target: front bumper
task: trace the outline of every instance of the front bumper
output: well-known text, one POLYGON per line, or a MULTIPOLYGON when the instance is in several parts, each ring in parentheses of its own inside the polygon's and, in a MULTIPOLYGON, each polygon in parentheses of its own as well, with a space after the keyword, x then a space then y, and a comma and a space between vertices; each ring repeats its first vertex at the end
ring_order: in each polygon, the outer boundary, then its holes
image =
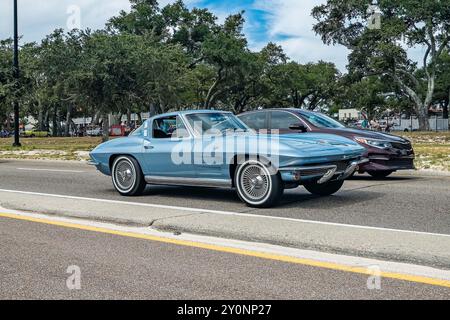
POLYGON ((344 180, 348 178, 358 171, 360 166, 370 161, 366 158, 360 158, 347 161, 343 161, 335 163, 326 164, 311 166, 305 166, 281 168, 280 170, 283 181, 290 183, 300 183, 315 180, 320 184, 324 184, 330 181, 339 180, 344 180))
POLYGON ((415 169, 414 161, 415 157, 414 156, 402 157, 396 157, 374 156, 369 156, 369 162, 360 166, 359 171, 360 173, 372 171, 388 171, 407 170, 411 170, 415 169))

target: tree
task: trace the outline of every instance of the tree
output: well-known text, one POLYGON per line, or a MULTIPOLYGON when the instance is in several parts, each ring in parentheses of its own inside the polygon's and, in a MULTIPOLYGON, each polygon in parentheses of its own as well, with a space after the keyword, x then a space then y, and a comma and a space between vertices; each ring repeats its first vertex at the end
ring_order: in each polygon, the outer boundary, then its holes
POLYGON ((450 1, 430 0, 426 1, 412 0, 401 0, 397 1, 379 0, 379 7, 382 14, 381 30, 366 28, 365 23, 371 14, 367 9, 372 2, 368 0, 357 1, 349 0, 328 0, 326 4, 315 7, 312 13, 317 22, 314 26, 315 32, 319 34, 326 44, 341 44, 351 49, 349 71, 363 76, 376 75, 387 75, 400 86, 403 94, 410 98, 414 104, 421 130, 429 130, 428 111, 433 99, 437 72, 437 62, 450 40, 450 1), (415 74, 416 63, 410 59, 404 47, 424 46, 426 49, 421 60, 425 74, 425 79, 418 79, 415 74), (421 81, 425 81, 425 92, 421 92, 421 81))
POLYGON ((449 50, 445 50, 438 60, 437 62, 436 89, 434 99, 435 103, 441 105, 443 109, 443 118, 448 119, 449 115, 450 93, 450 57, 449 50))
POLYGON ((15 94, 15 81, 13 77, 13 71, 12 67, 13 63, 13 44, 12 39, 8 39, 0 41, 0 125, 3 125, 6 121, 6 125, 9 129, 10 125, 9 117, 12 110, 12 105, 13 97, 15 94))
POLYGON ((317 63, 310 63, 303 65, 296 62, 291 62, 278 64, 273 67, 268 75, 271 89, 270 88, 268 102, 274 106, 304 108, 313 110, 320 106, 325 106, 330 103, 335 94, 335 85, 340 76, 338 71, 334 64, 321 61, 317 63))

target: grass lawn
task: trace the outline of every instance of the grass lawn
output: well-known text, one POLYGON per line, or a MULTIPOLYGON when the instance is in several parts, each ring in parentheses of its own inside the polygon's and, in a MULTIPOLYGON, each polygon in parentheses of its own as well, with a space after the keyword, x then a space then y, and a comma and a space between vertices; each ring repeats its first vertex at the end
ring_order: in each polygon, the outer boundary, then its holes
POLYGON ((427 169, 441 171, 450 171, 450 132, 415 132, 411 133, 404 133, 403 136, 411 140, 413 143, 416 154, 416 167, 419 169, 427 169))
POLYGON ((88 152, 101 143, 101 137, 94 137, 72 138, 60 137, 62 138, 21 138, 22 148, 12 148, 13 138, 4 139, 0 139, 0 158, 11 158, 34 159, 49 159, 72 160, 89 160, 88 152))
MULTIPOLYGON (((42 159, 79 160, 89 160, 88 152, 101 143, 101 137, 85 137, 83 138, 25 138, 21 139, 22 147, 18 149, 11 146, 13 141, 11 138, 7 139, 0 139, 0 158, 42 159)), ((450 171, 450 132, 441 133, 429 132, 415 132, 413 133, 398 133, 398 134, 412 140, 417 156, 416 165, 418 169, 426 169, 442 171, 450 171)))

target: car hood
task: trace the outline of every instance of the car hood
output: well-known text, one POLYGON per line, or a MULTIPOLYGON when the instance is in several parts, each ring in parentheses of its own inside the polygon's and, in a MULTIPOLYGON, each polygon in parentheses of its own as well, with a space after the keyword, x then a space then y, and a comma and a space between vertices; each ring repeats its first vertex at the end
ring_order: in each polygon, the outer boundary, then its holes
POLYGON ((340 135, 348 137, 359 137, 383 140, 391 142, 397 142, 404 143, 409 141, 398 136, 380 132, 368 130, 364 130, 349 128, 340 128, 338 129, 330 129, 326 131, 329 133, 340 135))
MULTIPOLYGON (((276 136, 279 141, 281 154, 295 156, 301 158, 309 158, 316 161, 334 160, 338 160, 362 156, 366 149, 353 141, 344 137, 330 134, 316 133, 302 133, 300 134, 289 134, 276 136)), ((265 135, 259 135, 260 139, 265 135)))

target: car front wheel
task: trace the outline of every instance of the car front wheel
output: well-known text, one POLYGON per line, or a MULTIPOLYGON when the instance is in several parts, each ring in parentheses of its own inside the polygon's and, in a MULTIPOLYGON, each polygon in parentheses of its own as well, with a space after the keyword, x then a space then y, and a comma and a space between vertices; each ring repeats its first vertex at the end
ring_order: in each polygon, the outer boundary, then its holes
POLYGON ((283 193, 283 185, 279 174, 271 174, 269 168, 259 161, 248 161, 238 166, 235 175, 235 183, 238 194, 241 200, 251 207, 260 208, 266 208, 275 205, 280 199, 283 193))
POLYGON ((339 181, 333 181, 323 184, 318 184, 317 182, 309 183, 304 184, 304 187, 311 193, 315 195, 324 196, 329 196, 336 193, 337 192, 341 189, 345 181, 341 180, 339 181))
POLYGON ((146 186, 146 183, 140 166, 136 159, 128 156, 120 156, 114 160, 111 173, 112 173, 112 178, 113 184, 116 189, 121 195, 126 196, 137 196, 142 194, 146 186))

